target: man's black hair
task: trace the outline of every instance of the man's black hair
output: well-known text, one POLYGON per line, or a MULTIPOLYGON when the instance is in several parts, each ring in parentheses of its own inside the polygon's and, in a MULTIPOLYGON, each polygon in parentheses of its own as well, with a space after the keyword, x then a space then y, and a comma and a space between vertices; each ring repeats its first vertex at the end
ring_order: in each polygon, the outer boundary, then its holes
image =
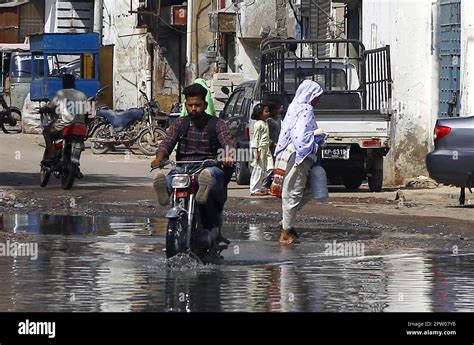
MULTIPOLYGON (((287 46, 288 51, 295 53, 297 49, 297 43, 288 43, 287 46)), ((295 38, 293 37, 288 37, 287 40, 295 40, 295 38)))
POLYGON ((206 88, 201 85, 197 83, 195 83, 186 87, 183 91, 185 97, 199 97, 206 102, 206 98, 208 91, 206 88))
POLYGON ((76 85, 75 84, 75 79, 74 75, 70 74, 64 74, 62 78, 63 89, 74 89, 76 85))

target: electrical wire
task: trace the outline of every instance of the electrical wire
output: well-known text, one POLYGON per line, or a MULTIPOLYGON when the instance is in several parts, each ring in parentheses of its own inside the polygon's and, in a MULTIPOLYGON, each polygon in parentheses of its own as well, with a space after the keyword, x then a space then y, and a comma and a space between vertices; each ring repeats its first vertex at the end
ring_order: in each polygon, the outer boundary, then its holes
POLYGON ((289 2, 289 4, 294 14, 296 20, 298 24, 298 25, 302 26, 301 18, 298 17, 297 12, 295 8, 292 0, 288 0, 289 2))

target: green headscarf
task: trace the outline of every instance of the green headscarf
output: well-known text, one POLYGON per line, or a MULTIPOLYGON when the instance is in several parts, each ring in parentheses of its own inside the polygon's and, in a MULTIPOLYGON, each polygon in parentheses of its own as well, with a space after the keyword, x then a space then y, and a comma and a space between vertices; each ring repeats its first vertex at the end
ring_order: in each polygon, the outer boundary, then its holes
MULTIPOLYGON (((214 116, 216 116, 216 114, 213 101, 211 95, 211 91, 207 84, 205 80, 201 78, 198 78, 193 82, 202 85, 208 91, 206 97, 206 101, 208 104, 207 108, 205 110, 207 114, 214 116)), ((188 116, 188 113, 185 104, 185 102, 183 102, 181 114, 181 116, 188 116)))

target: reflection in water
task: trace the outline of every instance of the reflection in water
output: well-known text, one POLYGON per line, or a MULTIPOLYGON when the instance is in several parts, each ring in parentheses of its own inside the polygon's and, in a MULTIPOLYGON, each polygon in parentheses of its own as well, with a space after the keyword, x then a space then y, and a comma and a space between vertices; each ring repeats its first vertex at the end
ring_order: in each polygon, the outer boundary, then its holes
MULTIPOLYGON (((143 311, 214 312, 225 311, 269 312, 386 311, 390 312, 409 311, 472 311, 474 307, 474 256, 460 256, 412 251, 405 253, 369 253, 364 257, 353 258, 325 256, 325 243, 333 239, 354 237, 350 230, 307 229, 302 233, 303 243, 292 248, 283 248, 276 242, 272 232, 276 230, 264 225, 226 225, 225 233, 240 250, 235 252, 232 247, 225 252, 226 262, 220 266, 204 266, 173 264, 164 260, 164 236, 167 222, 162 219, 119 217, 79 217, 31 214, 27 215, 3 215, 0 219, 0 232, 30 234, 28 241, 36 241, 39 245, 38 259, 0 257, 0 311, 143 311)), ((368 230, 362 233, 367 239, 377 235, 368 230)))

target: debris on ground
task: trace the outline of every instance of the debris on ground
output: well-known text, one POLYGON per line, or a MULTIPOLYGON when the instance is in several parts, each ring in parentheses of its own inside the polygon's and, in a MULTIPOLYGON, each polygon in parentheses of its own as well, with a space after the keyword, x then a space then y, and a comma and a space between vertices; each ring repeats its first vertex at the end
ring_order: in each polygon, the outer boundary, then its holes
POLYGON ((439 185, 437 182, 430 178, 422 175, 415 178, 406 180, 405 183, 406 188, 419 189, 434 189, 438 187, 439 185))
POLYGON ((17 198, 15 194, 7 192, 8 191, 1 191, 0 189, 0 206, 7 207, 15 207, 16 201, 17 203, 17 198))

